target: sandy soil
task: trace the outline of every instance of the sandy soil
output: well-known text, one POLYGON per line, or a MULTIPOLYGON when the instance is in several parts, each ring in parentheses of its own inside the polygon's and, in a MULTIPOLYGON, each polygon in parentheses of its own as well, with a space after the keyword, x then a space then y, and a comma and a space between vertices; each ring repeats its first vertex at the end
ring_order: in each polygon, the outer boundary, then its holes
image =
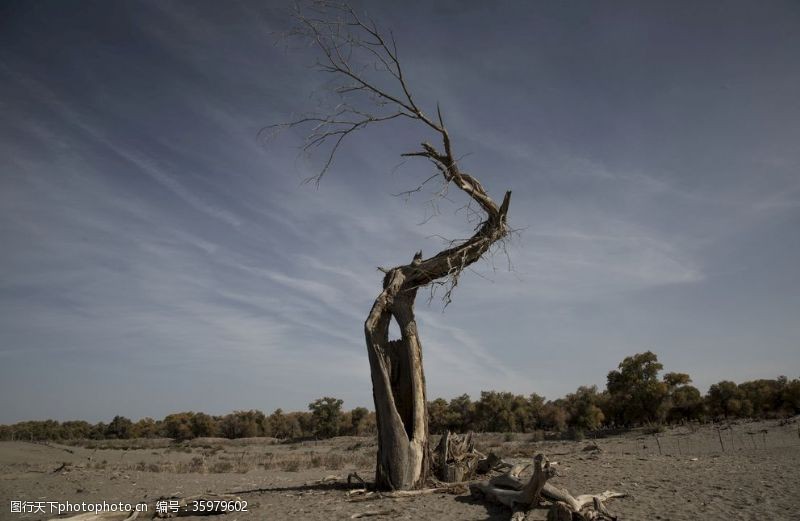
MULTIPOLYGON (((369 479, 373 470, 375 441, 367 438, 337 438, 329 441, 281 444, 269 439, 234 440, 206 439, 175 445, 166 440, 139 440, 91 443, 83 446, 47 445, 25 442, 0 442, 0 520, 37 520, 58 517, 51 513, 11 513, 11 501, 96 502, 148 502, 152 510, 156 498, 234 492, 248 502, 248 512, 229 513, 218 518, 229 521, 274 519, 345 520, 360 512, 384 512, 374 519, 408 519, 476 521, 509 519, 506 511, 474 502, 468 495, 437 494, 406 499, 381 499, 359 502, 347 501, 345 478, 352 470, 369 479)), ((478 436, 478 449, 493 451, 510 460, 525 461, 539 451, 558 463, 560 475, 553 481, 576 494, 614 489, 630 496, 608 502, 609 510, 626 520, 730 520, 781 520, 800 519, 797 509, 800 486, 800 421, 784 425, 773 422, 741 423, 719 432, 710 427, 672 429, 657 436, 633 433, 595 440, 601 451, 585 451, 588 442, 531 441, 531 435, 486 434, 478 436)))

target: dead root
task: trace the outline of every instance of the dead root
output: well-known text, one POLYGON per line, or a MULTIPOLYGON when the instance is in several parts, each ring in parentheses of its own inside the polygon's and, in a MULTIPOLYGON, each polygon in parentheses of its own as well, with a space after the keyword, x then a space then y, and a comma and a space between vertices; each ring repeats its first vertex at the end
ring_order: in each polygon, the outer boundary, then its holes
POLYGON ((523 469, 522 465, 512 466, 506 473, 494 477, 485 482, 475 483, 469 486, 473 498, 483 501, 504 505, 512 511, 511 520, 518 521, 528 519, 532 510, 539 507, 549 508, 548 521, 609 521, 617 519, 607 509, 604 502, 612 498, 625 497, 623 493, 608 491, 598 494, 585 494, 574 497, 566 490, 547 482, 557 472, 542 453, 534 458, 534 471, 527 483, 522 481, 519 476, 523 469))

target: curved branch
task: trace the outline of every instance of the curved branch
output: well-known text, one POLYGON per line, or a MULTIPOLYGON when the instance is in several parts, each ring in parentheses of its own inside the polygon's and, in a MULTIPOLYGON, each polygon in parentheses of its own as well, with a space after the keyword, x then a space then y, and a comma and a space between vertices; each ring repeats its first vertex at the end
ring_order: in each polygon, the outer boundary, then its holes
MULTIPOLYGON (((304 9, 298 6, 293 14, 297 25, 289 34, 305 38, 320 51, 323 57, 316 67, 332 75, 338 83, 331 88, 343 101, 328 113, 307 115, 288 123, 266 127, 276 130, 307 125, 312 127, 301 150, 309 153, 324 145, 329 146, 322 168, 312 179, 318 182, 329 169, 343 141, 356 131, 373 124, 404 118, 419 122, 439 137, 441 150, 428 142, 421 143, 421 150, 401 155, 408 157, 421 157, 433 162, 446 187, 451 183, 478 205, 485 214, 483 221, 471 238, 430 258, 395 268, 403 271, 403 290, 418 288, 442 278, 449 278, 453 287, 457 283, 457 276, 468 266, 479 259, 496 242, 504 238, 509 232, 506 222, 511 193, 507 192, 499 206, 475 177, 461 170, 453 150, 452 142, 443 117, 441 107, 437 104, 435 121, 425 114, 415 100, 400 63, 393 33, 386 37, 372 20, 360 15, 349 5, 323 0, 313 2, 304 9), (387 73, 388 82, 382 82, 369 71, 387 73), (360 67, 356 65, 363 58, 373 61, 374 67, 360 67), (369 109, 359 109, 357 103, 369 103, 369 109)), ((430 178, 416 189, 402 193, 408 195, 420 189, 430 178)))

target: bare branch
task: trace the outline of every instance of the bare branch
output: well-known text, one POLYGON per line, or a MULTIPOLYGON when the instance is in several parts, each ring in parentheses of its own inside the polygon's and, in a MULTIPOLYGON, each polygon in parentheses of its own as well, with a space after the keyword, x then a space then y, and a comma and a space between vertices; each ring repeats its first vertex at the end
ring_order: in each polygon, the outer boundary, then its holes
MULTIPOLYGON (((397 43, 393 33, 384 33, 372 19, 357 12, 348 5, 326 0, 317 0, 297 7, 294 12, 295 26, 290 32, 290 36, 303 38, 319 51, 321 57, 316 65, 317 69, 331 75, 330 91, 342 100, 329 112, 305 115, 290 122, 265 128, 272 132, 288 128, 301 127, 310 129, 300 149, 307 154, 324 147, 325 155, 321 170, 310 179, 318 183, 330 168, 344 140, 358 131, 374 124, 400 119, 419 122, 428 132, 432 131, 439 142, 438 148, 426 140, 419 150, 406 153, 402 157, 427 159, 434 165, 436 173, 423 180, 417 187, 395 194, 407 198, 420 191, 435 178, 442 179, 442 185, 435 197, 444 198, 451 183, 484 213, 480 217, 469 203, 463 207, 470 222, 477 222, 475 234, 470 239, 454 244, 442 252, 413 266, 402 266, 394 269, 407 269, 405 288, 414 288, 447 280, 446 303, 457 283, 459 274, 508 233, 506 218, 510 196, 509 191, 500 205, 496 204, 482 184, 473 176, 462 170, 454 153, 451 138, 445 124, 441 107, 437 102, 435 120, 428 117, 416 101, 399 60, 397 43)), ((434 216, 438 211, 435 201, 429 201, 434 216)))

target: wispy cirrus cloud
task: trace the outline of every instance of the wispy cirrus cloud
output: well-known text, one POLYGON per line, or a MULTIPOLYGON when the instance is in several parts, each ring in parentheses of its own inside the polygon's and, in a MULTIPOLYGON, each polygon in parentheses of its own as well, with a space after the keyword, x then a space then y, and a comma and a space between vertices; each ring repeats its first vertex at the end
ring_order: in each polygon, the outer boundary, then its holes
MULTIPOLYGON (((35 417, 159 416, 184 408, 223 413, 236 408, 301 409, 319 395, 339 395, 348 407, 370 404, 370 383, 363 337, 363 319, 380 289, 382 275, 376 268, 406 263, 418 248, 428 255, 474 231, 457 193, 438 200, 423 192, 411 198, 392 197, 428 176, 427 164, 410 162, 395 170, 399 155, 431 136, 405 125, 363 132, 344 147, 319 189, 301 184, 317 163, 295 155, 299 133, 291 132, 264 146, 258 130, 320 101, 308 94, 324 85, 307 67, 308 49, 273 47, 272 31, 286 22, 277 8, 246 2, 224 10, 202 4, 142 2, 135 7, 108 4, 77 16, 56 3, 44 9, 20 8, 0 36, 0 95, 6 100, 0 130, 0 387, 0 422, 35 417)), ((521 232, 509 242, 513 272, 501 251, 464 274, 448 309, 421 294, 417 307, 431 397, 501 389, 556 397, 586 383, 598 383, 623 356, 646 349, 656 350, 667 367, 692 372, 700 388, 723 378, 773 376, 796 361, 797 207, 796 90, 800 73, 785 41, 779 16, 745 49, 738 34, 708 30, 689 61, 674 44, 670 22, 643 8, 640 21, 662 30, 630 34, 602 9, 597 13, 610 23, 589 28, 560 6, 513 6, 510 12, 475 10, 446 14, 439 7, 419 4, 415 21, 389 4, 373 8, 395 28, 411 82, 426 107, 440 101, 462 162, 494 195, 513 188, 511 221, 521 232), (502 25, 504 45, 485 47, 502 25), (429 25, 440 16, 458 16, 458 23, 429 25), (716 78, 738 75, 721 93, 716 78), (719 49, 746 51, 741 59, 719 49), (620 36, 634 42, 619 49, 620 36), (705 46, 708 33, 719 45, 705 46), (656 68, 649 56, 664 57, 656 68)), ((736 6, 726 13, 727 27, 762 31, 746 21, 777 11, 736 6)), ((690 24, 710 24, 703 9, 674 15, 690 24)))

